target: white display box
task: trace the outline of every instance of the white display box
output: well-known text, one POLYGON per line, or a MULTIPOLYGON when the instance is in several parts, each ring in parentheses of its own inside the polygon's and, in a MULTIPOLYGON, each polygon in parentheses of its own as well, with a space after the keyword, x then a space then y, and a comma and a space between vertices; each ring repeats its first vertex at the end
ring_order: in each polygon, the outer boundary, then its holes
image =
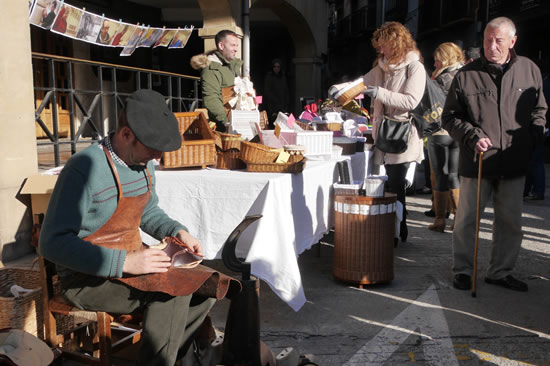
POLYGON ((304 154, 307 156, 314 156, 327 155, 329 160, 333 153, 333 131, 281 131, 278 139, 274 134, 274 130, 264 130, 262 133, 263 140, 265 145, 275 148, 279 148, 285 145, 297 145, 304 146, 304 154))
POLYGON ((251 111, 235 110, 231 110, 231 114, 230 118, 231 122, 231 133, 236 133, 241 134, 243 138, 250 140, 255 136, 255 134, 251 126, 251 124, 257 123, 259 126, 260 119, 260 115, 258 110, 251 111))
POLYGON ((303 131, 296 133, 296 140, 295 145, 301 145, 305 147, 305 155, 332 155, 333 135, 333 131, 303 131))

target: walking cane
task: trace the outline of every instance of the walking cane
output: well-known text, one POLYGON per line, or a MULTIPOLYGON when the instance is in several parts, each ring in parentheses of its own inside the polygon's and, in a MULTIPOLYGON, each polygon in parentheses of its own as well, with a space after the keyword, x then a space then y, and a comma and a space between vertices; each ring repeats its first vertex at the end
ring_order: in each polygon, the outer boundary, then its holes
POLYGON ((479 237, 480 217, 481 213, 480 211, 481 189, 482 172, 483 152, 480 152, 479 157, 478 181, 477 188, 477 198, 476 217, 475 240, 475 244, 473 266, 473 273, 472 290, 472 294, 471 292, 472 297, 476 297, 477 268, 477 263, 478 247, 479 237))

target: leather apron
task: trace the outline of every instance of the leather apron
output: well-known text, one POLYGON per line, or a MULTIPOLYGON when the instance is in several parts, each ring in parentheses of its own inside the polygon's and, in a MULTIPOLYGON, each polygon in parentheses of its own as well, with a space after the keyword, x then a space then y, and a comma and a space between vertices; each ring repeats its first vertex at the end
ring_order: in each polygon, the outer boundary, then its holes
MULTIPOLYGON (((140 290, 148 292, 163 292, 175 296, 186 296, 196 292, 201 295, 220 299, 226 296, 230 297, 234 293, 239 292, 241 288, 240 282, 222 273, 202 265, 191 268, 182 268, 170 267, 167 272, 159 273, 154 273, 124 277, 115 279, 140 290)), ((143 212, 150 199, 152 190, 152 183, 150 171, 146 168, 148 188, 146 193, 136 196, 124 196, 118 173, 107 148, 102 146, 115 179, 118 191, 118 202, 115 211, 108 221, 94 233, 83 239, 93 244, 113 249, 125 250, 129 252, 139 250, 144 250, 139 229, 143 212)))

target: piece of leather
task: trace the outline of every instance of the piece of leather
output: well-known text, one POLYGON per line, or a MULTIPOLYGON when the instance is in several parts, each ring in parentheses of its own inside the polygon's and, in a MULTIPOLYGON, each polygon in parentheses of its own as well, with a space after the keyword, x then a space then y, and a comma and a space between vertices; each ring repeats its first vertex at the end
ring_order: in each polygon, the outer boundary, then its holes
POLYGON ((171 259, 171 263, 172 267, 184 267, 189 268, 194 267, 199 264, 202 260, 202 258, 193 254, 178 239, 174 237, 168 237, 163 240, 168 244, 163 250, 171 259))
POLYGON ((241 286, 240 282, 224 274, 213 269, 199 264, 195 268, 174 267, 170 267, 167 272, 148 274, 121 278, 117 280, 140 290, 150 292, 162 292, 167 293, 173 296, 183 296, 195 293, 207 297, 219 299, 226 297, 230 298, 241 290, 241 286))

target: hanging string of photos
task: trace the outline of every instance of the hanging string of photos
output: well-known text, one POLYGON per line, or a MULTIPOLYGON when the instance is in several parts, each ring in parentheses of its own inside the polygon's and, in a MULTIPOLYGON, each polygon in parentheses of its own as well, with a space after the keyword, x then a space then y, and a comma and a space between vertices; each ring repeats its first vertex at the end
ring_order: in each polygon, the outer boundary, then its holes
POLYGON ((30 23, 41 28, 75 39, 99 45, 110 47, 123 47, 120 56, 130 56, 137 47, 167 47, 172 49, 185 47, 194 28, 193 26, 181 28, 157 28, 138 24, 134 25, 122 21, 105 18, 104 15, 96 15, 68 4, 64 4, 64 0, 29 0, 30 23))

